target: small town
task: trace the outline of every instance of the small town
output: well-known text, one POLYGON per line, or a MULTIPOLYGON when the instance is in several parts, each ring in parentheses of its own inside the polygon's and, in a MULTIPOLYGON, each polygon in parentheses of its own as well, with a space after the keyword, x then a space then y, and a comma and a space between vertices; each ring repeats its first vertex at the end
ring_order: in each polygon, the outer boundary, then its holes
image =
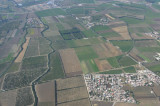
POLYGON ((132 93, 127 90, 123 90, 122 88, 123 88, 125 84, 129 84, 132 87, 147 86, 151 86, 154 84, 160 84, 160 77, 155 74, 149 70, 140 70, 136 72, 138 73, 130 74, 132 73, 118 74, 114 74, 116 75, 110 74, 90 74, 84 75, 84 77, 87 88, 90 98, 91 101, 101 101, 118 102, 123 102, 132 103, 136 103, 136 102, 135 98, 134 98, 132 93))

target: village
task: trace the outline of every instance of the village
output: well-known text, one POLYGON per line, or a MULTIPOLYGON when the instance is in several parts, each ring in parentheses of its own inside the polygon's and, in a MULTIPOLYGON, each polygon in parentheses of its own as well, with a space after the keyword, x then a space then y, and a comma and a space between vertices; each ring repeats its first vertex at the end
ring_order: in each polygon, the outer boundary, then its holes
MULTIPOLYGON (((133 95, 134 95, 133 92, 128 91, 123 89, 124 85, 128 84, 132 87, 147 86, 153 86, 153 84, 160 84, 160 77, 155 74, 149 70, 140 70, 136 72, 138 73, 130 74, 132 73, 114 74, 90 74, 84 75, 84 77, 87 88, 90 98, 91 101, 103 101, 116 102, 120 102, 135 103, 137 102, 133 95)), ((153 93, 152 91, 151 93, 153 93)))

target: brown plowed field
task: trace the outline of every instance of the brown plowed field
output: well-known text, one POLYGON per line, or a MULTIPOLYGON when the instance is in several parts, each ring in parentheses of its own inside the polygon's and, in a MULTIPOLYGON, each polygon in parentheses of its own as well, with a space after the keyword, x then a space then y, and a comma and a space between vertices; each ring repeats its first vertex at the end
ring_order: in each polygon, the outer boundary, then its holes
POLYGON ((106 44, 94 45, 93 47, 96 52, 99 56, 100 58, 111 57, 117 56, 122 54, 122 52, 117 48, 110 43, 104 43, 106 44))
POLYGON ((30 37, 26 37, 26 41, 23 45, 23 49, 19 55, 16 59, 15 62, 21 62, 27 49, 30 39, 30 37))
MULTIPOLYGON (((35 87, 38 99, 38 104, 45 103, 49 103, 53 105, 52 106, 54 106, 55 106, 55 82, 53 81, 51 82, 49 82, 41 84, 36 85, 36 87, 35 87)), ((51 106, 52 105, 49 105, 50 106, 51 106)))
POLYGON ((63 63, 65 72, 67 77, 75 76, 78 75, 82 74, 82 71, 79 60, 76 54, 74 49, 62 49, 64 50, 59 50, 60 55, 63 63))
POLYGON ((95 59, 95 63, 96 63, 100 71, 102 71, 112 69, 112 66, 109 64, 107 60, 103 60, 95 59))

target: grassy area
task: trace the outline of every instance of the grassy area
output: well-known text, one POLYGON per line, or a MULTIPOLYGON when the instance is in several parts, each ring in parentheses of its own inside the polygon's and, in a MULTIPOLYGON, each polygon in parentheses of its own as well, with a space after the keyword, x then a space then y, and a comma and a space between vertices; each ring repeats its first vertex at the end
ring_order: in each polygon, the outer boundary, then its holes
POLYGON ((29 36, 30 35, 34 35, 35 32, 33 28, 29 28, 28 31, 29 36))
POLYGON ((103 36, 107 38, 114 37, 122 36, 116 32, 112 31, 113 32, 108 32, 100 34, 100 36, 103 36))
POLYGON ((108 26, 104 25, 95 25, 97 26, 93 26, 92 29, 96 32, 106 30, 110 30, 110 28, 108 26))
POLYGON ((0 64, 7 62, 9 62, 13 60, 14 59, 13 55, 15 55, 13 53, 9 53, 8 56, 0 60, 0 64))
POLYGON ((139 56, 145 60, 145 61, 150 62, 151 60, 142 54, 139 54, 139 56))
POLYGON ((36 56, 38 57, 33 57, 25 58, 22 63, 22 69, 31 69, 36 68, 47 67, 47 57, 45 56, 36 56))
POLYGON ((117 57, 110 57, 112 58, 107 58, 107 60, 110 64, 112 67, 116 68, 120 67, 118 62, 116 58, 117 57))
POLYGON ((155 73, 160 76, 160 64, 156 65, 155 65, 148 67, 147 68, 155 73))
POLYGON ((69 47, 75 47, 84 46, 96 44, 100 43, 104 43, 104 40, 97 38, 88 38, 90 39, 85 39, 71 40, 67 40, 66 43, 67 43, 69 47))
POLYGON ((71 7, 73 8, 69 8, 66 10, 68 14, 82 14, 86 15, 89 14, 89 10, 83 7, 71 7))
POLYGON ((81 61, 81 66, 84 74, 86 74, 94 72, 99 72, 99 70, 94 60, 92 59, 89 60, 81 61))
POLYGON ((14 72, 18 71, 20 66, 20 63, 13 63, 9 69, 8 69, 7 73, 14 72))
POLYGON ((55 9, 49 9, 36 12, 35 13, 38 17, 42 17, 51 16, 64 15, 66 15, 65 11, 61 10, 63 9, 57 8, 53 8, 55 9))
POLYGON ((131 67, 123 68, 123 70, 127 73, 136 73, 136 71, 134 67, 133 66, 129 66, 131 67))
POLYGON ((94 0, 70 0, 74 3, 79 3, 77 4, 82 3, 94 3, 94 0))
POLYGON ((119 48, 123 51, 121 52, 127 52, 132 49, 133 45, 133 42, 131 41, 111 41, 114 46, 116 46, 121 47, 119 48))
POLYGON ((100 74, 119 74, 123 73, 122 70, 109 70, 111 71, 100 72, 100 74))
POLYGON ((76 53, 78 57, 80 60, 81 61, 82 60, 86 60, 96 58, 98 58, 98 56, 94 50, 93 50, 91 46, 85 46, 83 47, 75 48, 76 53))
POLYGON ((40 81, 44 81, 56 79, 60 78, 64 78, 64 72, 62 67, 63 67, 61 62, 60 57, 58 53, 52 53, 50 57, 50 61, 51 61, 49 66, 50 66, 51 69, 50 70, 46 75, 42 77, 40 81))
POLYGON ((127 56, 122 56, 124 57, 120 58, 118 62, 119 62, 120 66, 126 66, 135 65, 137 63, 129 57, 127 56))
POLYGON ((136 33, 137 36, 142 37, 144 36, 140 33, 136 33))
POLYGON ((87 37, 94 37, 98 35, 93 31, 90 29, 88 30, 83 31, 83 32, 86 36, 87 37))

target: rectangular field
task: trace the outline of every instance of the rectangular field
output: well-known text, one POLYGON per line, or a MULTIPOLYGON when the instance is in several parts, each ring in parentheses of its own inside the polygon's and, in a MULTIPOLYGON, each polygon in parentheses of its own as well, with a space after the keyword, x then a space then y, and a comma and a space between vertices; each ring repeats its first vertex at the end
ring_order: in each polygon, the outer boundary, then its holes
POLYGON ((62 49, 64 50, 59 50, 60 55, 64 66, 65 72, 67 77, 78 75, 82 74, 82 71, 79 60, 76 54, 74 49, 62 49))
POLYGON ((56 80, 57 88, 57 90, 67 89, 70 88, 82 86, 85 86, 85 84, 83 76, 76 76, 78 77, 73 77, 64 79, 60 79, 56 80))
POLYGON ((87 106, 91 106, 89 99, 84 99, 80 100, 69 102, 64 103, 56 105, 59 106, 85 106, 83 105, 87 106))
POLYGON ((79 88, 75 88, 63 90, 57 92, 57 101, 58 103, 62 103, 71 101, 81 99, 88 98, 88 93, 86 87, 77 87, 79 88))
POLYGON ((110 57, 118 56, 122 54, 122 52, 117 48, 110 43, 104 43, 106 44, 94 45, 93 47, 97 54, 98 54, 99 58, 103 58, 110 57))
POLYGON ((53 81, 50 82, 48 82, 36 85, 36 87, 35 87, 38 99, 38 104, 42 104, 42 102, 45 106, 47 103, 51 104, 46 106, 55 106, 55 82, 53 81))

